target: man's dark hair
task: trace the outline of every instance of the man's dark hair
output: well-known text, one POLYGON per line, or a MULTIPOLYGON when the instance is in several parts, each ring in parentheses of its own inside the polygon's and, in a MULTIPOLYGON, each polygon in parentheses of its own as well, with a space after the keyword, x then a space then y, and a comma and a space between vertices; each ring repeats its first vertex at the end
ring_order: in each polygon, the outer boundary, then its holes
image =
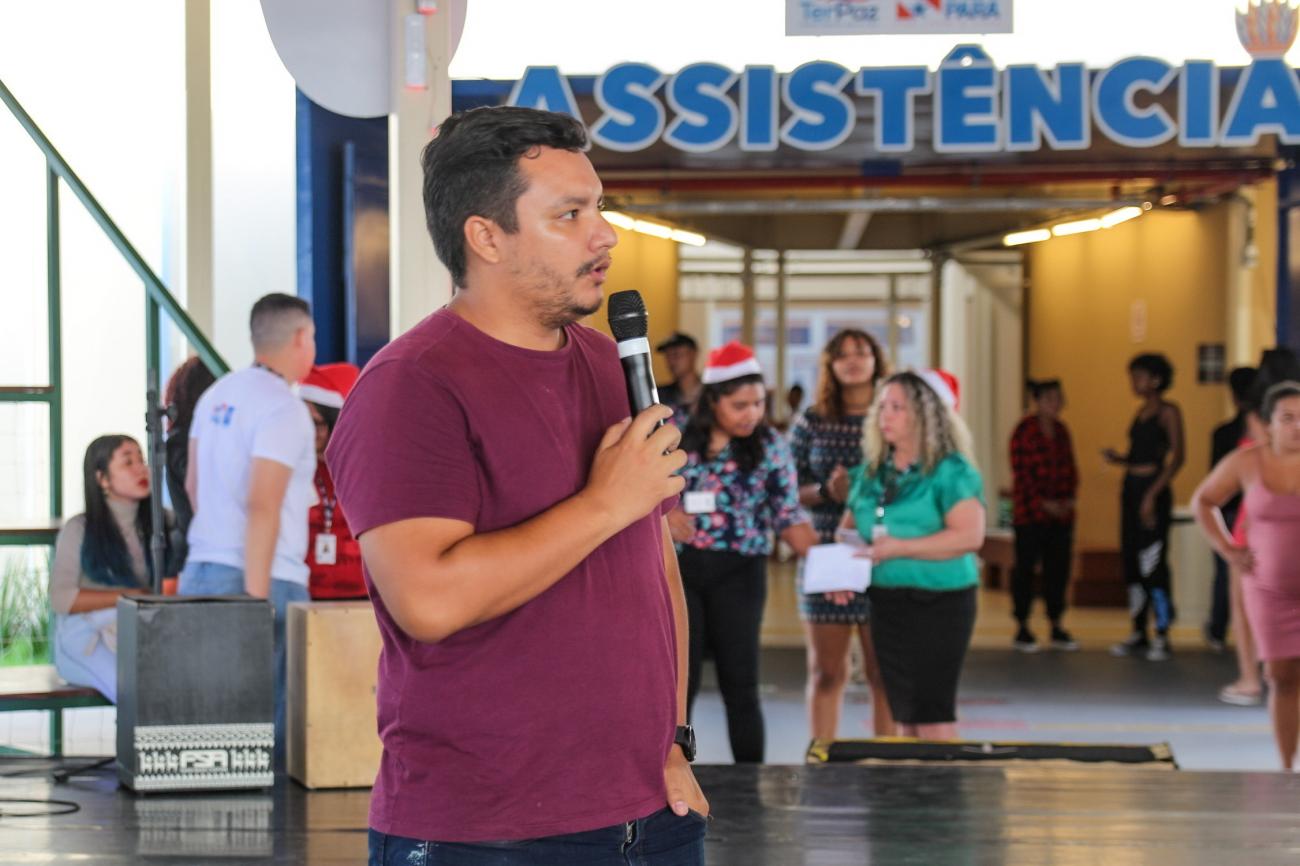
POLYGON ((1036 401, 1048 393, 1054 391, 1058 392, 1062 390, 1062 385, 1059 378, 1039 380, 1030 379, 1026 381, 1026 386, 1032 399, 1036 401))
POLYGON ((255 351, 271 350, 283 347, 291 339, 298 328, 303 326, 302 318, 311 321, 311 309, 307 302, 300 298, 281 293, 273 293, 260 298, 254 305, 250 314, 250 334, 255 351))
POLYGON ((501 106, 470 109, 448 117, 424 150, 421 158, 424 175, 423 194, 427 226, 439 258, 448 269, 456 287, 465 289, 467 264, 464 236, 464 222, 473 215, 492 220, 509 234, 518 231, 516 202, 528 187, 518 167, 519 158, 533 155, 542 147, 574 151, 585 150, 589 141, 583 124, 567 114, 517 107, 501 106))
POLYGON ((1172 386, 1174 374, 1174 368, 1165 355, 1157 353, 1146 353, 1137 355, 1130 361, 1128 368, 1130 372, 1140 370, 1146 372, 1157 380, 1156 390, 1160 393, 1167 391, 1172 386))
POLYGON ((1287 381, 1300 381, 1300 360, 1294 351, 1287 347, 1276 347, 1262 351, 1255 380, 1252 384, 1248 401, 1252 410, 1263 417, 1265 395, 1270 388, 1279 383, 1287 381))
POLYGON ((1245 404, 1249 401, 1252 389, 1258 375, 1258 370, 1254 367, 1246 366, 1234 368, 1228 375, 1228 384, 1234 399, 1238 403, 1245 404))

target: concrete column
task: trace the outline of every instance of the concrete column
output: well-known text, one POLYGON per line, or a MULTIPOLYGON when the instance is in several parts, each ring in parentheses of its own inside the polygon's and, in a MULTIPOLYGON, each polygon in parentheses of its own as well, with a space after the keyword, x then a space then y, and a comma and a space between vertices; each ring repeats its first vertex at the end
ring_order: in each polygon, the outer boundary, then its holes
POLYGON ((426 90, 409 90, 404 86, 405 42, 404 33, 405 17, 414 7, 408 0, 390 0, 393 109, 389 119, 389 181, 391 334, 395 338, 451 299, 452 289, 449 274, 437 258, 427 231, 422 196, 423 175, 419 157, 437 125, 451 113, 451 82, 448 68, 451 55, 449 17, 444 11, 424 18, 427 50, 426 90))
POLYGON ((929 366, 934 367, 942 367, 944 363, 943 354, 943 269, 949 257, 945 254, 935 253, 931 258, 930 329, 930 349, 929 366))
POLYGON ((784 418, 789 411, 785 398, 787 387, 787 379, 786 375, 788 292, 785 250, 779 250, 777 260, 776 313, 776 332, 775 337, 776 359, 776 370, 773 378, 776 395, 774 402, 774 415, 779 418, 784 418))
POLYGON ((211 19, 210 0, 185 0, 185 110, 186 114, 183 223, 183 246, 184 302, 187 312, 201 331, 211 339, 215 339, 213 260, 213 159, 211 69, 211 19))
POLYGON ((1252 338, 1253 290, 1252 270, 1258 258, 1258 251, 1255 247, 1254 226, 1256 215, 1254 202, 1243 193, 1228 200, 1226 207, 1227 231, 1225 235, 1225 355, 1227 368, 1257 363, 1257 355, 1252 338))
POLYGON ((756 293, 753 266, 753 250, 746 246, 743 253, 742 268, 742 342, 751 347, 755 345, 756 321, 756 293))

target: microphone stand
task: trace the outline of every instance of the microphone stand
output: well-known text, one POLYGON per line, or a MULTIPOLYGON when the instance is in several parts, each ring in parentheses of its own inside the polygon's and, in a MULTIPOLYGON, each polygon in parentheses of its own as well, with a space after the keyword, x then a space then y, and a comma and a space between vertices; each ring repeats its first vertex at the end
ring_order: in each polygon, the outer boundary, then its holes
MULTIPOLYGON (((164 420, 171 417, 170 409, 161 407, 157 388, 151 386, 147 392, 146 423, 148 458, 151 478, 150 509, 152 529, 150 540, 149 553, 152 566, 152 590, 154 594, 162 594, 162 582, 164 577, 166 542, 166 530, 163 503, 164 466, 166 457, 163 433, 164 420)), ((150 376, 151 381, 156 381, 156 376, 150 376)))

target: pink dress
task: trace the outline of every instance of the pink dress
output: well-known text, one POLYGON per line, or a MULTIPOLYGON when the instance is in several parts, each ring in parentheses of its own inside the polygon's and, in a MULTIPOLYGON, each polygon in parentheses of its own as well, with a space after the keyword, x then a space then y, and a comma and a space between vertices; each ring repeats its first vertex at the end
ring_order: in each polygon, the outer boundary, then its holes
POLYGON ((1255 560, 1254 572, 1244 575, 1243 588, 1247 619, 1251 625, 1258 654, 1263 661, 1300 658, 1300 496, 1275 493, 1257 480, 1246 489, 1244 506, 1250 514, 1249 545, 1255 560))

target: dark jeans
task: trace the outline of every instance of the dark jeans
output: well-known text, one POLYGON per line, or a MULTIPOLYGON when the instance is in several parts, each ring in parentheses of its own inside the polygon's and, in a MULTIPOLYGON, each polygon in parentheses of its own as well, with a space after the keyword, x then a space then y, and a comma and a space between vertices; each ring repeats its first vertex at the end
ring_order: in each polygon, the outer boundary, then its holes
POLYGON ((1066 592, 1068 587, 1073 537, 1073 526, 1069 524, 1027 524, 1015 526, 1015 564, 1012 574, 1012 593, 1014 601, 1014 616, 1022 625, 1028 620, 1035 594, 1034 579, 1035 572, 1041 562, 1042 592, 1049 619, 1058 626, 1066 607, 1066 592))
POLYGON ((688 690, 688 717, 700 686, 701 670, 706 647, 714 659, 720 689, 726 710, 731 749, 736 763, 761 763, 764 758, 765 732, 758 690, 759 637, 766 596, 766 557, 685 548, 678 557, 689 617, 690 644, 688 690))
POLYGON ((369 831, 369 866, 552 866, 703 866, 707 820, 696 812, 680 818, 666 808, 645 818, 585 832, 527 840, 477 843, 449 843, 417 840, 369 831))

